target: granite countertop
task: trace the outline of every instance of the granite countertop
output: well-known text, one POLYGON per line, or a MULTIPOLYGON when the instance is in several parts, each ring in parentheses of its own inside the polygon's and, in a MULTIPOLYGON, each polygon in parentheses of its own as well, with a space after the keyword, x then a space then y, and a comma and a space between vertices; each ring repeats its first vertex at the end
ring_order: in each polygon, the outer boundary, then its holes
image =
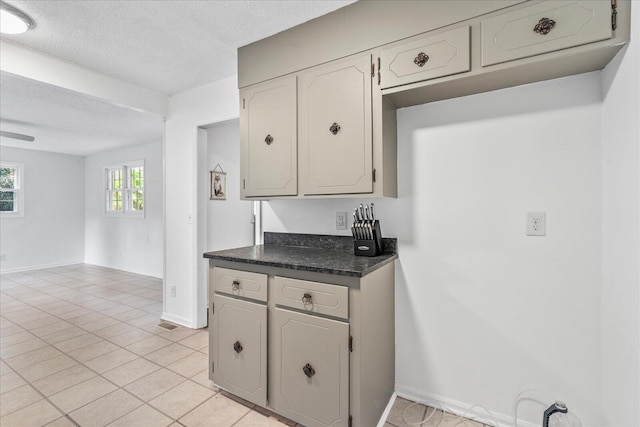
POLYGON ((347 276, 362 277, 383 266, 394 261, 397 257, 396 253, 397 239, 383 238, 384 245, 383 254, 374 257, 354 256, 353 239, 349 236, 333 236, 286 233, 276 233, 264 232, 264 238, 265 244, 204 253, 205 258, 306 271, 347 276))

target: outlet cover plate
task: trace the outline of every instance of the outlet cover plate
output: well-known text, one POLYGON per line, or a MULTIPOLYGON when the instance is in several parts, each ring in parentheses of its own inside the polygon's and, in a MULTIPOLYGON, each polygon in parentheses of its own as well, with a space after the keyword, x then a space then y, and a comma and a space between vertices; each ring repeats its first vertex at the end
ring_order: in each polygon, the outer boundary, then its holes
POLYGON ((347 228, 347 212, 336 212, 336 229, 339 230, 346 230, 347 228))
POLYGON ((527 212, 526 233, 527 236, 546 236, 546 212, 527 212))

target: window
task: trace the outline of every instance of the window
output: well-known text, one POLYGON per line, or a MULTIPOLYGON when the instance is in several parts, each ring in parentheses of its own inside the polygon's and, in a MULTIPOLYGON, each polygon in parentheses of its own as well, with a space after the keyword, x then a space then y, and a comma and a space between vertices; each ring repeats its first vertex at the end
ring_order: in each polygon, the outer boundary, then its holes
POLYGON ((24 200, 23 177, 23 165, 18 163, 12 163, 0 162, 0 212, 3 217, 24 217, 24 200))
POLYGON ((118 165, 114 165, 105 167, 106 195, 106 205, 105 210, 107 214, 144 216, 144 161, 137 161, 118 165))

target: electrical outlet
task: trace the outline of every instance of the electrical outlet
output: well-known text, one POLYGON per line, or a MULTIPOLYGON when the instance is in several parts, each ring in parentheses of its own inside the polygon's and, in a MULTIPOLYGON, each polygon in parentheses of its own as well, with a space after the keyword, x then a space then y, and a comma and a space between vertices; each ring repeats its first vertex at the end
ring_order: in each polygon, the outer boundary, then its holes
POLYGON ((346 230, 347 228, 347 212, 336 212, 336 229, 339 230, 346 230))
POLYGON ((172 286, 171 285, 170 290, 171 297, 176 297, 176 286, 172 286))
POLYGON ((527 212, 527 217, 526 236, 546 236, 546 212, 527 212))

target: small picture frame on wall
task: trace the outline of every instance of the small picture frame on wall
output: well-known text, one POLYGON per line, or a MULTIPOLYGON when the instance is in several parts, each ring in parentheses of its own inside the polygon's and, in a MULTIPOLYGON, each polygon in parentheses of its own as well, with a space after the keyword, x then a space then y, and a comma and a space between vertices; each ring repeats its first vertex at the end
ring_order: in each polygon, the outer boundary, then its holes
POLYGON ((210 171, 211 179, 211 187, 210 200, 226 200, 226 174, 218 163, 214 169, 215 170, 210 171))

